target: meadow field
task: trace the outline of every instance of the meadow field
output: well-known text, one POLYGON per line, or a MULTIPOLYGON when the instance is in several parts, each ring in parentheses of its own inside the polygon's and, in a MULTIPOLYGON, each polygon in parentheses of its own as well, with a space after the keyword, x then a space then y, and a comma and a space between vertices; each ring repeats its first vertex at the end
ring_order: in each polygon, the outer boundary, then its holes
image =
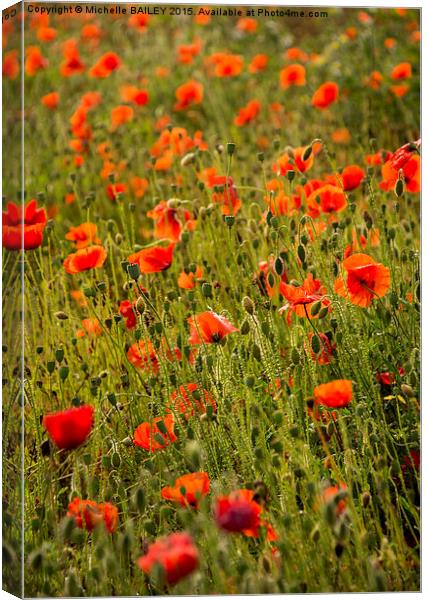
POLYGON ((21 560, 24 566, 25 597, 400 591, 420 589, 420 380, 420 284, 419 280, 420 158, 420 14, 418 10, 322 8, 322 15, 258 15, 256 7, 233 7, 242 14, 210 13, 215 7, 163 5, 156 15, 126 4, 119 10, 85 10, 90 5, 35 3, 3 12, 3 589, 21 596, 21 560), (20 135, 24 139, 24 164, 20 155, 20 135))

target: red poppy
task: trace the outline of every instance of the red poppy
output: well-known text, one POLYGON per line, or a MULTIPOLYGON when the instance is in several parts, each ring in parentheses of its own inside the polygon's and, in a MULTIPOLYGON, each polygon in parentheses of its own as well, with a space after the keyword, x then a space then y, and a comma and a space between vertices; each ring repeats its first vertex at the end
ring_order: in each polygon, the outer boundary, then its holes
POLYGON ((147 91, 140 89, 135 86, 131 85, 125 85, 120 87, 122 98, 124 102, 131 102, 139 106, 143 106, 148 103, 149 95, 147 91))
POLYGON ((398 171, 401 169, 403 169, 413 156, 416 150, 420 147, 421 141, 419 138, 417 141, 413 142, 407 143, 402 146, 392 154, 389 158, 391 164, 390 165, 394 170, 398 171))
POLYGON ((342 182, 344 191, 351 191, 357 188, 360 184, 365 175, 365 173, 363 169, 356 165, 350 165, 345 167, 341 173, 340 178, 342 182))
POLYGON ((109 184, 107 187, 107 194, 110 200, 115 201, 116 201, 119 194, 124 194, 127 190, 127 185, 123 183, 118 182, 113 184, 109 184))
POLYGON ((127 257, 129 262, 138 264, 139 268, 142 273, 154 273, 166 270, 170 267, 172 263, 175 244, 172 243, 166 247, 158 246, 153 246, 142 250, 127 257))
POLYGON ((127 353, 127 357, 130 363, 139 368, 148 370, 153 372, 153 374, 157 374, 159 369, 159 363, 157 354, 151 341, 147 339, 143 340, 140 340, 131 345, 127 353))
POLYGON ((259 538, 259 528, 264 526, 267 530, 267 540, 274 541, 278 539, 278 535, 271 525, 266 520, 261 518, 262 508, 254 499, 255 494, 254 491, 247 489, 234 490, 229 496, 218 497, 215 508, 215 518, 219 527, 229 532, 235 533, 239 532, 244 534, 245 536, 259 538))
POLYGON ((252 100, 244 107, 240 109, 237 115, 234 120, 234 124, 239 127, 247 124, 254 120, 258 115, 261 109, 261 103, 257 100, 252 100))
POLYGON ((276 273, 274 267, 275 261, 274 257, 270 257, 268 261, 262 261, 258 263, 258 271, 255 276, 255 280, 262 294, 268 294, 268 297, 272 298, 281 291, 282 284, 285 284, 287 280, 286 272, 283 272, 280 277, 276 273))
POLYGON ((197 507, 202 497, 208 495, 210 488, 210 480, 208 474, 205 472, 198 472, 194 473, 190 473, 177 478, 173 486, 167 486, 162 488, 161 492, 162 498, 179 504, 182 506, 192 506, 197 507))
POLYGON ((88 222, 80 225, 76 227, 71 227, 65 237, 69 240, 75 242, 76 249, 81 249, 93 244, 99 244, 101 240, 96 236, 97 232, 97 226, 92 223, 88 222))
POLYGON ((199 558, 198 551, 190 535, 184 532, 171 534, 167 537, 158 540, 149 546, 146 554, 138 559, 138 565, 144 573, 149 575, 155 566, 160 565, 164 571, 167 583, 173 585, 196 570, 199 564, 199 558))
POLYGON ((193 272, 186 273, 185 270, 181 272, 178 278, 178 286, 183 289, 192 289, 196 286, 196 281, 202 278, 203 272, 200 266, 197 266, 195 273, 193 272))
POLYGON ((212 311, 207 311, 197 315, 194 317, 189 317, 188 322, 190 326, 190 335, 189 342, 190 344, 211 343, 216 343, 222 340, 228 334, 239 331, 238 329, 224 317, 219 315, 212 311))
POLYGON ((80 55, 76 40, 70 39, 64 43, 63 48, 64 60, 60 67, 60 73, 63 77, 67 77, 84 72, 85 68, 85 64, 81 60, 80 55))
POLYGON ((315 189, 307 198, 308 214, 313 218, 317 218, 320 214, 322 212, 327 214, 335 212, 335 213, 340 212, 346 208, 347 204, 346 196, 342 189, 336 185, 327 183, 318 189, 315 189))
POLYGON ((216 410, 216 405, 215 400, 211 393, 201 388, 195 383, 189 383, 180 386, 178 390, 173 390, 171 397, 171 403, 170 408, 176 412, 178 412, 188 419, 195 414, 205 414, 209 404, 215 412, 216 410))
POLYGON ((178 87, 175 93, 178 102, 174 105, 175 110, 182 110, 187 108, 191 105, 201 103, 203 99, 203 95, 204 89, 202 84, 194 80, 191 80, 178 87))
POLYGON ((71 254, 65 259, 63 264, 66 272, 70 274, 76 274, 90 269, 102 267, 107 257, 107 252, 103 246, 93 245, 81 249, 76 252, 71 254))
POLYGON ((316 280, 310 272, 307 277, 303 282, 301 286, 296 286, 289 284, 283 283, 280 290, 282 294, 289 302, 278 310, 280 314, 288 310, 287 322, 291 323, 291 318, 293 311, 299 318, 306 317, 311 319, 319 317, 316 315, 311 315, 311 309, 314 303, 320 301, 322 307, 330 307, 331 301, 326 297, 326 289, 318 278, 316 280))
POLYGON ((41 99, 41 103, 45 106, 50 109, 56 109, 59 103, 59 93, 57 92, 51 92, 51 93, 44 95, 41 99))
POLYGON ((111 114, 111 125, 113 129, 116 129, 122 125, 127 123, 132 120, 134 115, 134 111, 132 107, 125 105, 120 105, 112 109, 111 114))
POLYGON ((391 78, 394 80, 398 80, 410 78, 412 75, 412 68, 411 64, 407 62, 404 62, 399 64, 393 68, 391 74, 391 78))
POLYGON ((318 386, 314 388, 314 397, 315 403, 330 408, 341 408, 347 406, 352 400, 352 380, 341 379, 343 380, 335 380, 318 386))
POLYGON ((268 56, 264 54, 258 54, 253 57, 253 58, 251 62, 248 67, 249 72, 254 73, 261 71, 262 71, 267 67, 268 63, 268 56))
POLYGON ((43 421, 43 426, 47 431, 51 439, 58 448, 70 450, 76 448, 85 442, 91 431, 93 424, 94 407, 87 405, 77 407, 44 416, 43 421))
POLYGON ((137 323, 137 315, 135 307, 136 301, 132 303, 128 300, 125 300, 120 303, 119 311, 125 320, 125 324, 127 329, 131 329, 135 327, 137 323))
POLYGON ((291 86, 303 86, 306 84, 305 71, 305 67, 299 64, 293 64, 288 66, 281 70, 280 75, 280 81, 282 88, 287 88, 291 86))
POLYGON ((200 53, 202 46, 202 41, 200 38, 196 38, 192 44, 185 44, 178 46, 178 62, 185 64, 191 64, 196 56, 200 53))
POLYGON ((312 98, 312 105, 317 108, 322 109, 327 107, 338 100, 339 92, 338 85, 334 82, 326 82, 319 87, 315 92, 312 98))
POLYGON ((162 201, 153 208, 153 209, 147 212, 147 216, 155 221, 154 236, 159 239, 167 239, 172 242, 178 242, 181 236, 182 226, 178 218, 178 211, 174 208, 170 208, 168 203, 166 201, 162 201))
POLYGON ((412 155, 400 170, 395 169, 391 160, 389 160, 383 165, 381 170, 383 179, 380 183, 380 188, 385 191, 394 190, 397 180, 401 177, 404 182, 406 191, 413 193, 420 193, 420 159, 419 155, 412 155))
POLYGON ((18 54, 17 50, 10 50, 4 54, 4 56, 2 68, 2 72, 3 76, 7 77, 12 80, 16 78, 19 74, 20 68, 20 64, 18 58, 18 54))
POLYGON ((76 338, 83 338, 86 334, 91 338, 99 336, 103 334, 103 330, 101 325, 98 319, 94 318, 88 318, 82 320, 83 329, 76 332, 76 338))
POLYGON ((133 28, 142 33, 147 29, 150 19, 150 15, 141 13, 136 13, 131 16, 128 21, 128 25, 133 28))
POLYGON ((231 77, 239 75, 243 67, 243 60, 241 56, 231 54, 224 52, 219 52, 212 55, 205 60, 209 68, 213 64, 213 74, 217 77, 231 77))
POLYGON ((48 65, 48 61, 44 57, 39 47, 35 46, 29 46, 26 51, 25 70, 27 75, 33 76, 40 70, 45 69, 48 65))
MULTIPOLYGON (((396 381, 396 374, 393 372, 382 372, 376 374, 376 378, 378 382, 382 384, 382 385, 389 386, 393 385, 396 381)), ((402 377, 403 376, 405 372, 403 368, 398 366, 397 370, 398 374, 402 377)))
POLYGON ((10 250, 19 250, 23 247, 26 250, 31 250, 41 246, 43 239, 43 233, 47 220, 46 212, 44 208, 37 208, 37 202, 33 198, 22 211, 22 206, 18 206, 14 203, 8 202, 6 212, 3 212, 2 227, 2 242, 4 247, 10 250))
POLYGON ((68 504, 68 509, 67 516, 73 518, 77 527, 86 529, 91 533, 98 525, 103 524, 108 532, 112 533, 116 530, 118 523, 118 511, 117 507, 110 503, 101 503, 99 504, 94 501, 88 500, 83 500, 76 497, 68 504))
POLYGON ((346 508, 346 499, 348 487, 345 483, 339 483, 338 485, 334 485, 326 487, 323 491, 322 495, 319 499, 321 504, 325 505, 332 504, 336 504, 336 515, 337 517, 341 515, 345 512, 346 508), (336 503, 336 499, 338 494, 345 497, 340 498, 336 503))
POLYGON ((89 72, 90 76, 97 78, 105 78, 109 76, 112 72, 118 69, 121 65, 121 61, 117 54, 111 51, 104 54, 90 70, 89 72))
POLYGON ((296 147, 282 155, 272 166, 273 172, 277 175, 284 176, 290 170, 294 171, 297 169, 300 173, 304 173, 312 167, 314 159, 315 152, 312 152, 309 157, 304 160, 303 157, 307 147, 296 147))
POLYGON ((158 417, 149 422, 145 422, 141 424, 135 429, 133 441, 135 445, 141 447, 149 452, 153 452, 157 450, 163 449, 167 446, 177 441, 177 437, 174 432, 174 416, 170 413, 163 417, 158 417))
POLYGON ((345 259, 342 264, 347 276, 345 281, 341 276, 335 282, 334 289, 336 293, 345 298, 348 298, 352 303, 362 307, 366 307, 370 305, 373 299, 384 296, 388 291, 390 287, 390 270, 380 263, 375 262, 368 254, 356 253, 345 259))

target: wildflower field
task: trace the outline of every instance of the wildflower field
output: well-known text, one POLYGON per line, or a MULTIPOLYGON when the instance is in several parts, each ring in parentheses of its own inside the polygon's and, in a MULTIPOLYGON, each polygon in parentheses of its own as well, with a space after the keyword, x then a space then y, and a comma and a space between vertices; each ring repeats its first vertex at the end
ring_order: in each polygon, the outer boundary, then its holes
POLYGON ((35 3, 3 12, 3 466, 4 588, 20 595, 20 564, 24 558, 24 596, 66 596, 406 591, 419 590, 419 357, 420 27, 418 10, 328 8, 322 17, 259 14, 257 7, 232 7, 242 14, 210 14, 215 7, 162 5, 164 14, 143 12, 144 5, 120 5, 125 12, 74 10, 61 14, 60 4, 35 3), (24 137, 24 166, 19 159, 22 126, 24 137), (19 54, 24 23, 24 56, 19 54), (24 356, 20 347, 23 315, 24 356), (21 77, 25 92, 21 111, 21 77))

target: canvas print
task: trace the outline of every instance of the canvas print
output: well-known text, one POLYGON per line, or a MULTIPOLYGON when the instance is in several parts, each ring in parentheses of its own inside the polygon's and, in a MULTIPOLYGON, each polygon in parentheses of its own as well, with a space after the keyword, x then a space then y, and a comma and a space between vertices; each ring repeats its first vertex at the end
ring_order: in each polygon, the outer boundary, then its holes
POLYGON ((25 2, 3 10, 3 212, 2 229, 3 307, 3 589, 19 597, 67 597, 419 591, 420 587, 420 43, 419 9, 279 6, 25 2))

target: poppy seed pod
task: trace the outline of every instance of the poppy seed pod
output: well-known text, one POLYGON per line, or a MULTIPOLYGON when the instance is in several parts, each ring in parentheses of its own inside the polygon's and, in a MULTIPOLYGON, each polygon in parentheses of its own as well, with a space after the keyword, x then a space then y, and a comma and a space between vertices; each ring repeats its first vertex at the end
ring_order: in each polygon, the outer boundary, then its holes
POLYGON ((234 154, 236 145, 234 144, 236 143, 229 142, 226 147, 227 149, 227 153, 230 157, 231 156, 234 154))
POLYGON ((255 305, 253 301, 250 297, 246 296, 242 299, 242 305, 244 309, 248 314, 253 315, 255 312, 255 305))

